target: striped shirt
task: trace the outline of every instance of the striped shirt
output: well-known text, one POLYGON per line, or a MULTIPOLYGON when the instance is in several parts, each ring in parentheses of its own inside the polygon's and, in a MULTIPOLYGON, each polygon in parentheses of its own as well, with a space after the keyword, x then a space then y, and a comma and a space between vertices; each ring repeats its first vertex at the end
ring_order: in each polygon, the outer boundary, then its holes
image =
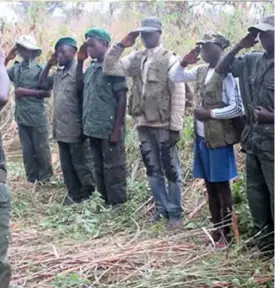
MULTIPOLYGON (((234 118, 240 116, 244 114, 244 109, 241 97, 238 83, 238 79, 234 78, 231 73, 226 75, 223 81, 223 85, 222 100, 226 106, 222 108, 211 109, 211 114, 212 118, 217 119, 229 119, 234 118)), ((184 82, 197 81, 197 73, 198 67, 189 70, 184 68, 177 62, 171 69, 169 73, 170 79, 175 82, 184 82)), ((204 137, 204 125, 202 121, 197 121, 197 132, 199 136, 204 137)), ((214 68, 210 68, 206 77, 205 82, 206 83, 209 81, 214 72, 214 68)))

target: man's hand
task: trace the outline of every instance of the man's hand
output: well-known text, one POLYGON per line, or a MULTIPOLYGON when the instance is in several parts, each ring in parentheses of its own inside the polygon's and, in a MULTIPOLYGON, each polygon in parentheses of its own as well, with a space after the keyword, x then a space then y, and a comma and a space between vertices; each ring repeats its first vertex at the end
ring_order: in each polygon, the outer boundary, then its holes
POLYGON ((7 61, 10 61, 15 59, 17 55, 17 48, 15 47, 13 47, 9 52, 6 58, 7 61))
POLYGON ((274 110, 272 109, 269 110, 261 106, 257 106, 255 109, 254 114, 254 118, 255 116, 256 121, 258 121, 258 123, 263 124, 274 123, 274 110))
POLYGON ((174 146, 175 145, 179 142, 181 137, 180 136, 180 132, 178 131, 174 131, 170 130, 170 146, 174 146))
POLYGON ((206 110, 203 108, 196 108, 194 111, 195 116, 197 120, 202 121, 203 121, 207 120, 211 118, 210 110, 206 110))
POLYGON ((54 54, 53 52, 47 63, 47 65, 51 67, 52 66, 53 66, 57 65, 58 61, 57 60, 57 56, 56 51, 54 54))
POLYGON ((184 67, 188 66, 188 65, 197 63, 200 59, 199 60, 198 56, 200 53, 200 48, 198 45, 197 47, 193 49, 187 54, 186 54, 180 62, 181 66, 184 67))
POLYGON ((136 40, 140 33, 138 32, 131 32, 126 36, 125 36, 119 44, 121 47, 126 48, 132 47, 135 43, 136 40))
POLYGON ((83 43, 80 48, 77 54, 77 57, 78 61, 84 61, 88 58, 87 47, 87 43, 83 43))
POLYGON ((255 40, 257 36, 258 33, 254 31, 249 33, 242 39, 241 39, 239 43, 238 44, 239 47, 243 49, 247 49, 252 47, 256 44, 257 44, 258 41, 255 40))
POLYGON ((121 141, 121 135, 122 137, 121 129, 115 129, 112 133, 110 137, 109 142, 114 145, 115 145, 121 141))
POLYGON ((27 91, 28 89, 20 87, 16 89, 15 92, 15 96, 18 97, 23 97, 27 95, 27 91))

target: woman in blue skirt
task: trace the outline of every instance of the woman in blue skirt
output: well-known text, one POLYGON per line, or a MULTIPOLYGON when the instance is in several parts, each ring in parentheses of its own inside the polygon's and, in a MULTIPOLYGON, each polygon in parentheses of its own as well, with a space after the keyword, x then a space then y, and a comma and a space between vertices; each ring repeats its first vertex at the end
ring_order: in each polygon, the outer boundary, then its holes
POLYGON ((229 73, 223 77, 214 72, 215 67, 219 61, 223 50, 229 46, 229 42, 222 34, 206 34, 202 40, 198 42, 196 48, 192 50, 179 62, 174 65, 170 71, 170 77, 172 81, 179 82, 196 81, 196 109, 194 110, 195 118, 195 131, 194 160, 193 177, 204 179, 208 195, 210 212, 215 229, 212 236, 217 248, 222 248, 227 247, 229 239, 230 227, 233 204, 232 196, 229 181, 237 176, 237 171, 233 145, 239 141, 240 137, 238 130, 234 125, 237 122, 231 119, 241 116, 243 113, 243 106, 239 91, 237 80, 229 73), (200 52, 203 59, 207 64, 199 66, 189 70, 185 69, 188 65, 197 63, 200 52))

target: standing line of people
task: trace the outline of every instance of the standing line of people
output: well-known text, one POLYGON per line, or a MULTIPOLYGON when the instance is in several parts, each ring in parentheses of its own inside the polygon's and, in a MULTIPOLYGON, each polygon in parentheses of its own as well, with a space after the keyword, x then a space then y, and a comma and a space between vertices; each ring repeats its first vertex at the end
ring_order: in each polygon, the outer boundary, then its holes
MULTIPOLYGON (((248 200, 256 231, 256 244, 263 251, 274 251, 274 59, 274 15, 266 17, 258 24, 249 28, 249 33, 223 58, 222 53, 229 45, 229 39, 218 33, 206 34, 189 53, 179 60, 172 52, 161 45, 162 23, 157 17, 148 17, 141 22, 141 27, 131 32, 120 41, 110 47, 111 35, 103 28, 91 28, 85 34, 85 41, 78 50, 76 40, 70 37, 59 38, 54 47, 54 51, 44 68, 36 61, 42 52, 32 36, 22 36, 7 56, 0 49, 0 110, 8 100, 9 79, 15 85, 15 117, 18 127, 26 175, 29 182, 46 182, 53 176, 49 143, 47 112, 44 99, 50 96, 52 89, 54 98, 53 135, 58 144, 61 166, 68 193, 66 204, 79 203, 90 198, 96 188, 107 204, 119 204, 127 201, 127 180, 125 142, 125 118, 128 88, 126 78, 132 78, 131 95, 129 101, 129 112, 135 122, 139 138, 141 157, 145 166, 156 209, 153 221, 166 219, 171 226, 178 226, 183 215, 182 202, 182 179, 179 152, 177 147, 184 120, 186 93, 190 90, 185 82, 195 82, 194 137, 194 157, 193 176, 204 180, 208 195, 210 212, 214 226, 212 237, 217 248, 226 248, 231 240, 230 227, 232 220, 233 203, 230 182, 237 174, 234 145, 240 141, 246 154, 246 165, 248 200), (254 46, 258 36, 264 49, 263 53, 251 53, 236 57, 240 50, 254 46), (124 50, 133 46, 140 35, 145 48, 122 57, 124 50), (22 59, 7 70, 3 67, 16 57, 17 52, 22 59), (198 63, 200 53, 205 64, 189 69, 189 65, 198 63), (92 61, 84 72, 84 63, 90 57, 92 61), (245 125, 243 131, 239 126, 244 115, 245 125), (51 69, 58 64, 57 71, 51 69)), ((0 142, 0 240, 1 244, 0 253, 0 283, 8 287, 11 272, 7 259, 9 211, 10 199, 6 179, 5 156, 0 142)))

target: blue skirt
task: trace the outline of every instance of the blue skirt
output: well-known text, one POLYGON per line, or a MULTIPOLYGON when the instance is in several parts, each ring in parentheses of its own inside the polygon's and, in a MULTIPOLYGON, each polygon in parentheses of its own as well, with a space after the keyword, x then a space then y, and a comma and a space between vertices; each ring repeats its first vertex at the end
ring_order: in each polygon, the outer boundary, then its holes
POLYGON ((237 176, 237 170, 235 157, 233 145, 223 147, 214 149, 211 149, 206 146, 205 140, 203 137, 197 136, 196 142, 194 148, 194 155, 193 178, 201 178, 209 182, 224 182, 229 181, 237 176))

